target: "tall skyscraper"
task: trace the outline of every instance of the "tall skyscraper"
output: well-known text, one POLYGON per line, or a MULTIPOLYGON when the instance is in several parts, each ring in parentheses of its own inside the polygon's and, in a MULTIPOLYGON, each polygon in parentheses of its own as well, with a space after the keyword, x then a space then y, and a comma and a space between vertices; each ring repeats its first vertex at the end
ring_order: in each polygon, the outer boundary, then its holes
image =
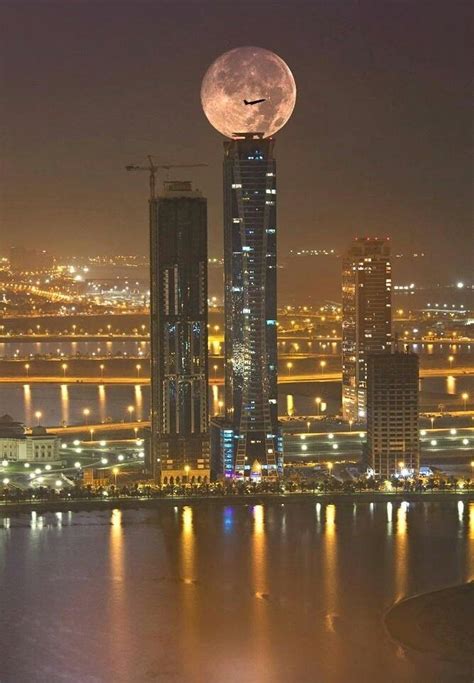
POLYGON ((276 164, 273 154, 274 140, 250 133, 224 142, 224 260, 225 282, 225 418, 215 421, 212 438, 213 450, 213 466, 218 476, 231 477, 249 475, 253 464, 263 476, 275 476, 281 472, 283 463, 282 440, 278 422, 277 387, 276 224, 276 164))
POLYGON ((165 182, 163 193, 150 201, 151 288, 150 296, 151 312, 151 456, 153 475, 164 483, 184 481, 202 481, 210 475, 208 419, 207 302, 207 202, 200 192, 193 190, 190 182, 165 182))
POLYGON ((369 355, 367 361, 367 444, 369 464, 378 476, 389 477, 404 469, 419 471, 418 400, 419 359, 416 354, 408 352, 402 353, 397 351, 369 355))
POLYGON ((390 249, 387 238, 355 238, 353 244, 343 257, 342 288, 342 303, 343 313, 342 336, 342 399, 343 415, 345 419, 355 421, 366 421, 366 389, 367 357, 369 353, 379 353, 390 349, 392 317, 391 308, 391 274, 390 249))

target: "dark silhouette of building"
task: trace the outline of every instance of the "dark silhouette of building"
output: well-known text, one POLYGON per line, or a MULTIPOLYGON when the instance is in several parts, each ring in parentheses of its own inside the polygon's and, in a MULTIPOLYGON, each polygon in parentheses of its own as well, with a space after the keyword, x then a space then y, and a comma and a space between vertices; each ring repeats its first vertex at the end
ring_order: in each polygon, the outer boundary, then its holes
POLYGON ((418 401, 419 362, 417 354, 407 352, 389 352, 369 355, 367 359, 367 445, 369 465, 378 476, 390 477, 405 470, 418 472, 419 468, 418 401))
POLYGON ((153 476, 164 483, 186 481, 203 481, 209 477, 208 390, 207 331, 207 202, 200 192, 193 190, 190 182, 165 182, 163 193, 150 201, 151 290, 151 395, 152 399, 150 455, 153 476))
POLYGON ((275 476, 282 471, 282 441, 278 421, 277 390, 276 220, 276 163, 273 155, 274 139, 262 139, 261 134, 246 134, 224 142, 224 266, 225 288, 225 418, 215 420, 212 435, 213 467, 217 476, 234 477, 249 476, 252 463, 257 461, 261 467, 262 476, 275 476))
POLYGON ((355 239, 352 245, 343 257, 342 291, 342 405, 344 418, 353 421, 366 421, 366 389, 367 357, 369 353, 383 352, 390 349, 392 320, 391 303, 391 276, 390 247, 387 239, 367 237, 355 239))

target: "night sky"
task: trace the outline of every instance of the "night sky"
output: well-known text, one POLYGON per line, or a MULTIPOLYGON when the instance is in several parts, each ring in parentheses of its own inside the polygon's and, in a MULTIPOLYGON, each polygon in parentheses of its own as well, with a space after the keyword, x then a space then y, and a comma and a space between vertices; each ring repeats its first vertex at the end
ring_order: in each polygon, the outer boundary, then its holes
POLYGON ((383 2, 318 1, 296 2, 210 2, 25 2, 17 0, 0 4, 1 102, 1 134, 0 249, 24 242, 62 254, 147 253, 147 176, 125 173, 125 164, 142 162, 150 152, 161 162, 208 162, 209 168, 186 172, 209 197, 209 252, 213 257, 221 254, 222 178, 222 137, 210 127, 199 105, 200 84, 207 67, 222 52, 240 45, 258 45, 275 51, 288 63, 297 81, 298 97, 294 116, 277 137, 280 254, 293 247, 344 247, 352 236, 366 234, 390 235, 397 250, 426 248, 434 256, 445 279, 467 275, 472 267, 469 79, 470 75, 470 2, 383 2))

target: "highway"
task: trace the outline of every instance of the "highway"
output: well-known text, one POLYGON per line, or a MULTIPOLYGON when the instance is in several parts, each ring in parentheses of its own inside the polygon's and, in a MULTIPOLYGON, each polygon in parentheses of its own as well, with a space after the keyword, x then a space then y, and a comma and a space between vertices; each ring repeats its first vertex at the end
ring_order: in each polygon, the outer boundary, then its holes
MULTIPOLYGON (((41 333, 33 334, 0 334, 0 343, 73 342, 95 341, 99 342, 128 341, 150 341, 149 333, 106 333, 53 333, 45 334, 41 333)), ((302 330, 293 332, 281 332, 278 336, 278 342, 290 344, 300 342, 341 342, 341 335, 310 335, 302 330)), ((400 339, 403 343, 423 345, 456 345, 473 344, 473 339, 452 337, 435 339, 429 338, 420 338, 400 339)), ((224 333, 217 333, 209 331, 209 343, 224 343, 224 333)))
MULTIPOLYGON (((71 384, 136 385, 146 385, 150 383, 150 377, 80 377, 58 376, 33 376, 12 377, 8 376, 0 377, 0 384, 19 384, 23 385, 40 384, 52 384, 67 385, 71 384)), ((287 373, 279 373, 278 384, 309 383, 341 381, 342 375, 341 371, 333 372, 299 374, 287 373)), ((474 366, 468 367, 442 368, 420 368, 420 378, 432 378, 474 376, 474 366)), ((222 377, 209 379, 210 385, 222 385, 224 381, 222 377)))
MULTIPOLYGON (((97 436, 100 433, 125 431, 129 433, 133 432, 135 435, 135 430, 142 430, 150 426, 149 420, 112 423, 104 423, 73 425, 65 427, 48 427, 46 431, 62 436, 89 433, 91 432, 97 436)), ((302 427, 305 423, 300 423, 292 422, 290 426, 287 420, 283 424, 283 430, 285 434, 291 435, 303 439, 315 437, 328 437, 328 433, 331 433, 328 424, 328 431, 308 431, 302 427)), ((345 437, 352 438, 356 437, 361 433, 365 435, 365 430, 361 431, 355 427, 351 430, 344 424, 334 428, 334 434, 338 437, 345 437)), ((435 427, 422 430, 428 435, 436 433, 440 435, 450 433, 452 428, 448 427, 435 427)), ((450 413, 457 417, 474 415, 474 411, 457 411, 454 413, 450 413)), ((474 427, 460 427, 456 429, 460 434, 466 432, 474 432, 474 427)), ((313 423, 321 419, 316 416, 312 416, 308 418, 313 423)), ((98 442, 101 440, 95 440, 90 443, 98 442)), ((89 443, 89 437, 86 442, 89 443)))

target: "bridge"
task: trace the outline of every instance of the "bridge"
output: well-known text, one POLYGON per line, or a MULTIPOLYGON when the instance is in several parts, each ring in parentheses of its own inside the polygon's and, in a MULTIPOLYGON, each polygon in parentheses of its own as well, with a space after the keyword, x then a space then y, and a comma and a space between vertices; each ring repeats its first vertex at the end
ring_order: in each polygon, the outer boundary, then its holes
MULTIPOLYGON (((151 382, 149 377, 122 377, 112 376, 108 377, 72 376, 43 376, 36 375, 24 377, 10 376, 0 377, 0 384, 19 384, 23 385, 42 384, 75 385, 81 384, 94 385, 147 385, 151 382)), ((301 374, 279 373, 278 384, 312 383, 342 381, 342 371, 330 372, 322 372, 301 374)), ((443 368, 420 368, 420 378, 466 377, 474 375, 474 367, 443 368)), ((214 377, 209 380, 210 385, 222 385, 224 381, 223 377, 214 377)))

